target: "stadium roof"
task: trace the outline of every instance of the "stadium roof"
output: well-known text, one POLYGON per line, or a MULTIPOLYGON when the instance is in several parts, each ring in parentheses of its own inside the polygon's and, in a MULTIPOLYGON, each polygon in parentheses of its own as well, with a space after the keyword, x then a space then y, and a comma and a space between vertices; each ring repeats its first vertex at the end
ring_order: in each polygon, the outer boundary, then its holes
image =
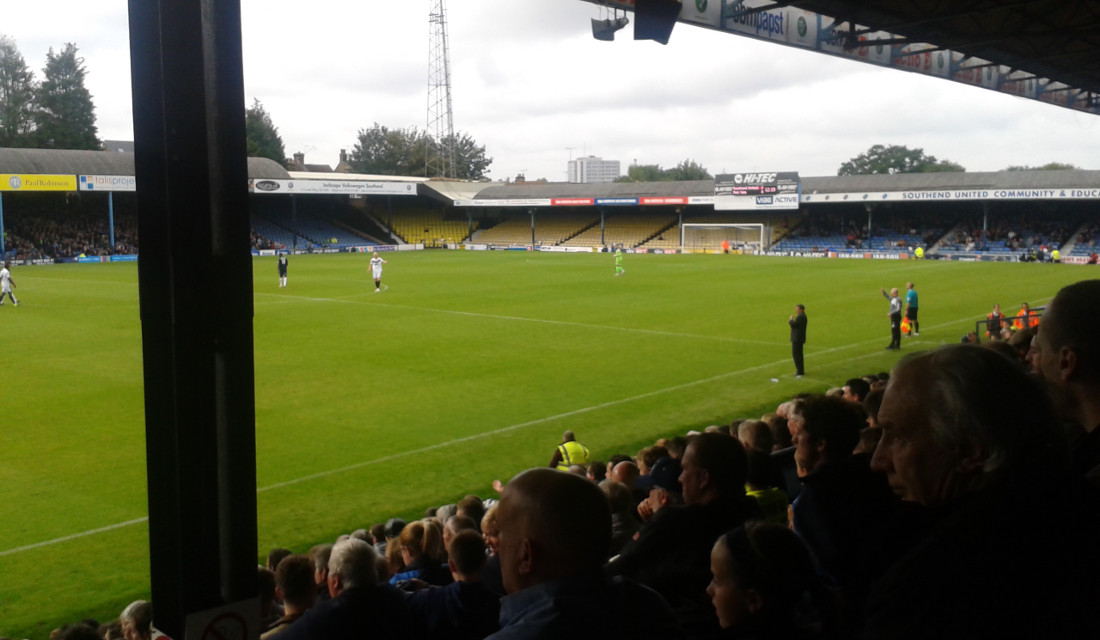
MULTIPOLYGON (((98 175, 135 176, 134 154, 111 151, 0 148, 0 173, 21 174, 98 175)), ((267 158, 248 158, 248 178, 289 179, 290 175, 281 165, 267 158)))
POLYGON ((1095 93, 1100 92, 1100 4, 1093 0, 975 0, 948 2, 940 0, 880 0, 876 2, 861 0, 797 0, 776 2, 775 5, 790 5, 901 36, 915 42, 924 42, 1017 69, 1095 93))
POLYGON ((612 183, 517 183, 491 186, 477 192, 477 199, 556 198, 577 197, 664 197, 714 195, 714 180, 699 180, 697 181, 632 182, 612 183))
POLYGON ((429 197, 449 205, 458 200, 469 200, 478 197, 478 193, 485 189, 485 183, 476 182, 434 180, 422 182, 418 190, 418 194, 429 197))
POLYGON ((1047 171, 960 172, 922 173, 884 175, 880 174, 870 175, 819 177, 807 177, 802 179, 802 190, 803 194, 816 193, 867 191, 901 191, 979 189, 1051 189, 1093 187, 1100 187, 1100 171, 1084 170, 1055 170, 1047 171))
MULTIPOLYGON (((802 194, 827 193, 919 191, 986 189, 1037 189, 1100 188, 1100 170, 1036 170, 1032 171, 954 172, 877 175, 802 177, 802 194)), ((705 197, 714 195, 714 180, 698 181, 577 184, 573 183, 525 183, 489 186, 476 193, 476 200, 642 197, 705 197)))
MULTIPOLYGON (((677 6, 667 2, 648 2, 643 10, 650 18, 643 29, 641 20, 635 19, 635 37, 668 42, 667 21, 675 16, 680 22, 865 62, 934 76, 1100 115, 1100 4, 1095 0, 852 0, 731 0, 724 2, 681 2, 678 15, 664 9, 677 6)), ((585 0, 638 12, 636 0, 585 0)))

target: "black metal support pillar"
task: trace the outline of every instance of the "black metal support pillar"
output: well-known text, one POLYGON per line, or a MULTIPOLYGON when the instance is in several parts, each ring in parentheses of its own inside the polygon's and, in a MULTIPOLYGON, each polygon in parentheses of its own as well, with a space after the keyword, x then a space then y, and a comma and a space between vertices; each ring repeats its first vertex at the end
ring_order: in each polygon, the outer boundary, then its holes
POLYGON ((297 249, 298 228, 297 215, 297 200, 295 196, 291 194, 290 198, 291 214, 291 222, 293 235, 292 236, 292 245, 291 254, 295 253, 297 249))
POLYGON ((187 615, 255 597, 257 556, 251 255, 250 251, 239 0, 129 0, 136 175, 140 243, 139 285, 144 364, 152 601, 156 626, 175 638, 184 638, 187 615))
POLYGON ((988 200, 983 200, 982 203, 983 218, 982 229, 982 234, 981 241, 979 245, 979 249, 984 251, 987 247, 988 229, 988 221, 990 205, 988 200))
POLYGON ((867 240, 866 249, 871 249, 873 246, 872 238, 873 234, 873 206, 870 204, 864 204, 867 215, 867 240))

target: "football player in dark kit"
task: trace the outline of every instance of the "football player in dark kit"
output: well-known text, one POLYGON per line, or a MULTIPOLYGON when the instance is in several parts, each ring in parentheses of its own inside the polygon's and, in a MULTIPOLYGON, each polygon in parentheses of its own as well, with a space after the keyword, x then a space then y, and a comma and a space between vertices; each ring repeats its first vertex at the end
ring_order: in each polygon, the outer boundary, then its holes
POLYGON ((279 287, 287 287, 288 257, 284 254, 279 256, 278 261, 279 287))

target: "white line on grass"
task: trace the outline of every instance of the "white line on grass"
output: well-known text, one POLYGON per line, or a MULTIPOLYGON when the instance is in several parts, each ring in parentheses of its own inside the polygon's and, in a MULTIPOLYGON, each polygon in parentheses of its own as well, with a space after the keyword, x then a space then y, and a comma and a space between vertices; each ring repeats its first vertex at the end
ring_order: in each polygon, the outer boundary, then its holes
POLYGON ((19 553, 64 542, 114 530, 137 524, 143 523, 147 521, 149 517, 143 517, 109 525, 95 529, 60 537, 53 539, 27 545, 6 550, 0 552, 0 557, 19 553))
MULTIPOLYGON (((407 451, 400 452, 342 467, 316 473, 258 488, 257 494, 343 473, 378 464, 513 431, 534 425, 546 423, 644 399, 778 366, 788 363, 789 358, 721 374, 628 397, 504 427, 407 451)), ((147 522, 147 516, 90 530, 1 551, 0 557, 16 554, 147 522)), ((878 342, 880 338, 875 338, 806 354, 806 358, 814 358, 878 342)), ((862 359, 879 353, 862 354, 834 361, 831 365, 862 359)), ((952 322, 933 325, 933 330, 956 324, 952 322)), ((340 300, 316 299, 328 301, 340 300)))
MULTIPOLYGON (((334 469, 316 473, 258 488, 257 494, 343 473, 378 464, 513 431, 534 425, 550 422, 685 389, 704 384, 781 365, 789 361, 785 358, 780 360, 705 378, 587 407, 511 425, 497 429, 393 454, 334 469)), ((0 551, 0 557, 11 555, 102 533, 146 522, 149 518, 143 517, 53 539, 0 551)), ((866 344, 872 341, 864 341, 817 352, 806 357, 816 357, 866 344)), ((863 357, 867 354, 835 361, 839 363, 863 357)))
MULTIPOLYGON (((323 298, 303 296, 285 296, 278 296, 284 299, 290 297, 315 302, 330 302, 359 304, 407 310, 411 310, 500 320, 517 321, 605 330, 619 332, 629 332, 668 337, 675 337, 772 346, 782 346, 786 342, 763 341, 723 336, 711 336, 686 333, 602 325, 568 321, 493 314, 408 305, 404 305, 345 298, 323 298)), ((366 296, 372 294, 356 294, 355 297, 366 296)), ((263 293, 262 295, 274 296, 279 294, 263 293)))

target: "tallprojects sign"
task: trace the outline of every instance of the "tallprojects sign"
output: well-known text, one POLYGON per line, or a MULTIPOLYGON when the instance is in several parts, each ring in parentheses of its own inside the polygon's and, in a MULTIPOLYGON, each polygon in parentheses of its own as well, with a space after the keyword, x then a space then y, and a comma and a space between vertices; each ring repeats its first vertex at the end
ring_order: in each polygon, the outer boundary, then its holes
POLYGON ((797 209, 799 205, 800 183, 798 172, 753 172, 749 173, 721 174, 715 177, 714 210, 782 210, 797 209))
POLYGON ((106 175, 78 175, 79 191, 89 191, 132 192, 136 191, 136 178, 132 176, 106 175))
POLYGON ((18 174, 0 174, 0 191, 77 191, 76 175, 18 174))
POLYGON ((289 194, 353 195, 388 195, 411 196, 417 195, 416 183, 404 182, 343 180, 335 179, 305 180, 257 179, 249 180, 249 191, 258 194, 284 195, 289 194))

